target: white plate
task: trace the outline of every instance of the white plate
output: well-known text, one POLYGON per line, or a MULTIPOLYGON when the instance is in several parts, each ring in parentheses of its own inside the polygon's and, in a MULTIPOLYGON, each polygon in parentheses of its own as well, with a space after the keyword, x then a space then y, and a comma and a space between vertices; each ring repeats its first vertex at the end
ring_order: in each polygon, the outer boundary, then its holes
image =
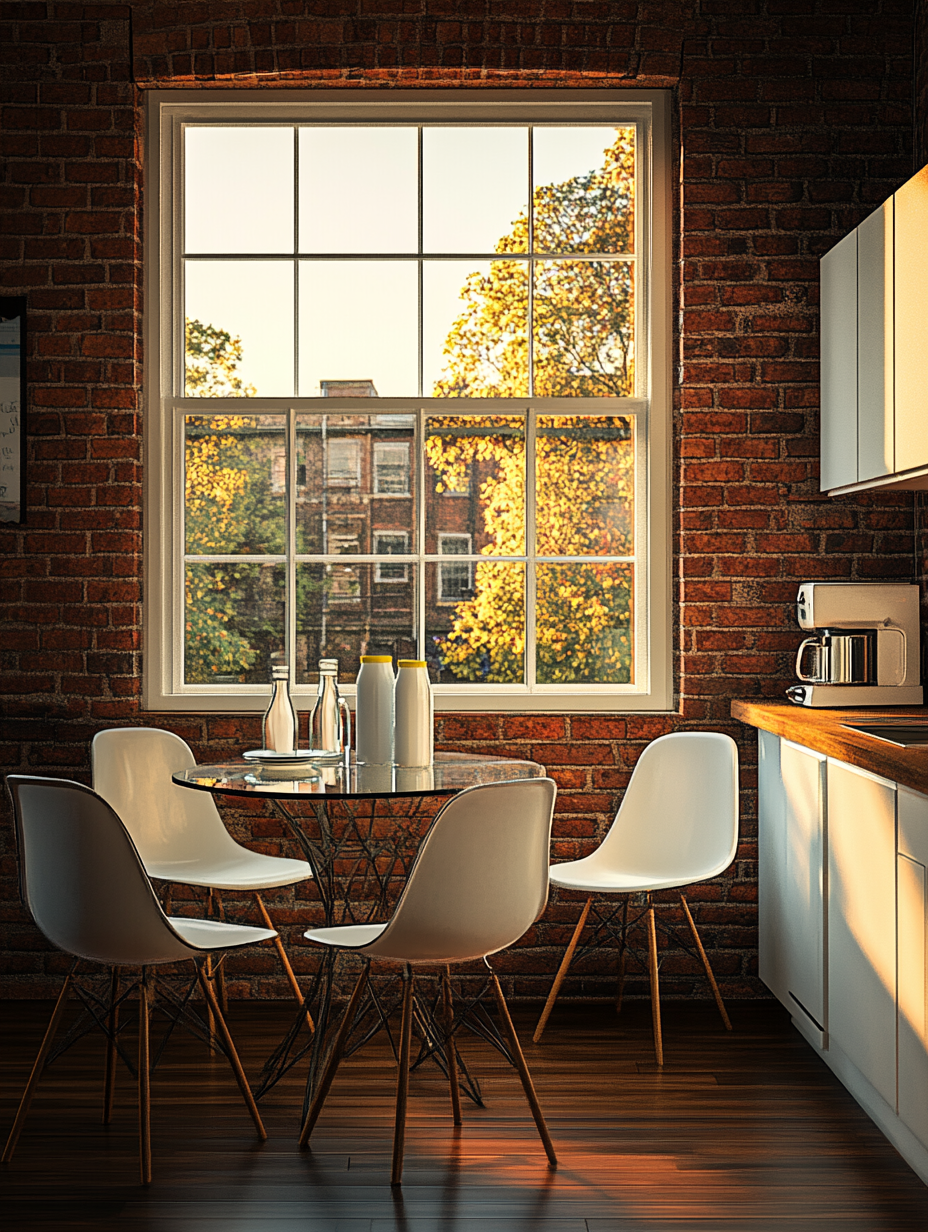
POLYGON ((279 766, 293 766, 309 763, 317 765, 330 765, 342 762, 344 754, 325 750, 301 749, 291 753, 280 753, 270 750, 260 749, 247 751, 242 754, 245 760, 257 762, 262 765, 279 766))

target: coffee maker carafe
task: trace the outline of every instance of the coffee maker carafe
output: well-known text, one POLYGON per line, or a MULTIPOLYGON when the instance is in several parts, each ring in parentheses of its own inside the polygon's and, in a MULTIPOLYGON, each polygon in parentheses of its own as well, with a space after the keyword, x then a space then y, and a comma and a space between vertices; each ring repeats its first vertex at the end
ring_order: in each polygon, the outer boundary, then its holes
POLYGON ((813 707, 836 707, 922 705, 923 693, 919 680, 920 655, 919 590, 916 585, 896 583, 802 583, 797 596, 797 617, 801 628, 815 632, 798 647, 795 672, 802 683, 787 688, 787 696, 797 704, 813 707))

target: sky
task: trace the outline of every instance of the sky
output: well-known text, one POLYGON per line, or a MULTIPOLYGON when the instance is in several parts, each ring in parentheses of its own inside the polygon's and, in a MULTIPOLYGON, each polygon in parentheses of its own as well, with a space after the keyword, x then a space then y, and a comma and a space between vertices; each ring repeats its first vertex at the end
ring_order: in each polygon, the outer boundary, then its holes
MULTIPOLYGON (((186 129, 184 241, 186 254, 289 256, 291 260, 185 260, 186 315, 241 337, 243 356, 238 374, 263 396, 317 396, 321 379, 370 379, 381 396, 415 396, 418 392, 418 145, 415 127, 190 126, 186 129), (294 338, 299 340, 299 386, 295 389, 294 338), (325 257, 346 252, 360 259, 336 262, 325 257), (295 251, 322 259, 294 262, 295 251), (373 253, 393 259, 371 261, 373 253)), ((492 253, 529 200, 529 129, 522 127, 435 127, 422 131, 422 253, 451 257, 423 262, 423 392, 427 397, 442 368, 442 346, 461 307, 460 290, 469 272, 489 267, 474 254, 492 253)), ((603 150, 614 142, 615 128, 564 126, 533 130, 534 185, 560 183, 601 166, 603 150)))

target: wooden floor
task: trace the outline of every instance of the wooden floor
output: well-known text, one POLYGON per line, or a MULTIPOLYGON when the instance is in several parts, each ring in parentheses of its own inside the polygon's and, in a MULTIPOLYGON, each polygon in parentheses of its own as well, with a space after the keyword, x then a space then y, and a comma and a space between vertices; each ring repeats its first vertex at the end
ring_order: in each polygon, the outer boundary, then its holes
MULTIPOLYGON (((543 1044, 525 1049, 561 1160, 557 1173, 549 1172, 514 1073, 473 1038, 461 1044, 484 1086, 485 1110, 466 1105, 463 1131, 451 1126, 445 1083, 435 1069, 413 1075, 403 1190, 391 1194, 389 1178, 394 1067, 382 1039, 343 1066, 308 1153, 296 1150, 299 1074, 279 1085, 262 1102, 270 1140, 259 1145, 224 1060, 210 1058, 194 1039, 173 1042, 153 1078, 154 1182, 147 1191, 138 1185, 134 1083, 122 1073, 113 1124, 100 1126, 103 1037, 86 1039, 48 1070, 13 1163, 0 1169, 0 1224, 6 1232, 98 1232, 389 1232, 783 1232, 926 1232, 928 1191, 790 1026, 786 1014, 772 1003, 733 1003, 734 1036, 724 1034, 712 1006, 669 1004, 665 1010, 665 1069, 652 1065, 647 1004, 630 1003, 619 1020, 608 1008, 557 1008, 543 1044)), ((19 1002, 0 1009, 0 1132, 5 1136, 50 1006, 19 1002)), ((275 1004, 233 1007, 230 1019, 251 1077, 291 1019, 291 1008, 275 1004)), ((536 1012, 516 1016, 527 1041, 536 1012)))

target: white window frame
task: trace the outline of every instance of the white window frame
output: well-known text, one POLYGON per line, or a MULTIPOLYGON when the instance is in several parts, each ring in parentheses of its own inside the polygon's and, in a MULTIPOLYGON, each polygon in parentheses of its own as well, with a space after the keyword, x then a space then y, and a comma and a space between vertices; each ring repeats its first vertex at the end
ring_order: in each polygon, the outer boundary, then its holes
MULTIPOLYGON (((436 685, 434 706, 441 711, 602 712, 665 712, 673 710, 671 546, 671 199, 670 92, 657 90, 346 91, 222 90, 146 91, 145 299, 145 576, 143 704, 148 710, 261 711, 266 705, 268 686, 183 684, 182 597, 175 582, 184 553, 177 512, 183 500, 183 414, 242 410, 242 400, 180 397, 183 358, 168 289, 178 285, 181 194, 172 192, 181 175, 181 134, 183 124, 202 122, 572 123, 639 124, 639 179, 636 200, 638 305, 636 397, 624 398, 519 398, 493 402, 498 411, 633 416, 638 444, 636 470, 635 679, 634 685, 436 685)), ((486 414, 487 399, 378 398, 377 415, 486 414)), ((332 402, 322 399, 248 398, 247 413, 288 413, 295 408, 333 412, 332 402)), ((370 398, 338 399, 338 412, 372 413, 370 398)), ((299 704, 309 705, 316 685, 292 685, 299 704)), ((417 568, 421 580, 426 562, 439 558, 423 556, 417 568)), ((352 698, 353 687, 345 684, 342 692, 352 698)), ((420 457, 418 491, 423 493, 420 457)))
MULTIPOLYGON (((474 561, 469 559, 472 555, 472 538, 470 534, 458 532, 439 532, 438 537, 439 555, 443 557, 448 556, 452 558, 451 563, 459 567, 463 564, 468 569, 468 588, 472 590, 474 561), (447 553, 446 544, 451 540, 465 541, 466 546, 462 553, 447 553)), ((456 604, 461 599, 445 597, 445 574, 446 564, 441 561, 438 565, 438 589, 437 602, 441 604, 456 604)))
POLYGON ((408 561, 402 558, 409 556, 409 532, 402 530, 377 529, 372 532, 373 548, 375 554, 381 557, 388 556, 400 556, 397 562, 380 559, 375 563, 374 579, 375 583, 387 585, 408 584, 408 561), (378 541, 385 537, 403 540, 403 548, 401 553, 385 553, 378 546, 378 541), (402 576, 384 577, 381 570, 385 564, 392 568, 402 568, 402 576))
POLYGON ((372 445, 372 491, 376 496, 385 498, 396 497, 407 497, 411 496, 410 485, 410 478, 411 472, 409 443, 404 441, 390 440, 386 441, 375 441, 372 445), (392 450, 397 454, 404 454, 405 488, 401 491, 389 491, 380 489, 380 467, 377 462, 388 452, 392 450))

